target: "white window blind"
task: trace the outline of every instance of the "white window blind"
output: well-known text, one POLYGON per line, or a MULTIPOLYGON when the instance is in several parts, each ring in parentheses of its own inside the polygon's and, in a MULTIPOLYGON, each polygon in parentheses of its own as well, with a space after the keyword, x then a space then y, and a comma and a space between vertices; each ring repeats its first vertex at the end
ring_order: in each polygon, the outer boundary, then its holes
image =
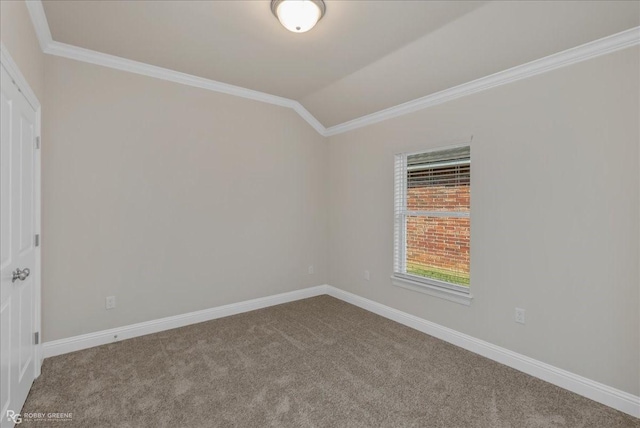
POLYGON ((395 156, 394 215, 394 276, 407 278, 416 281, 461 291, 468 292, 469 279, 470 205, 470 146, 462 146, 426 152, 399 154, 395 156))

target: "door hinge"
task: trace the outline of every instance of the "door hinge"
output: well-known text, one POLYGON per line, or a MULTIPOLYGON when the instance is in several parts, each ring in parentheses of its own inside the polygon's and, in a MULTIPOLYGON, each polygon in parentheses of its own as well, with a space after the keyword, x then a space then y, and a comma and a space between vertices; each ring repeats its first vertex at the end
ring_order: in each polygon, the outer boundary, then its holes
POLYGON ((40 344, 39 343, 39 332, 35 332, 34 335, 34 340, 36 345, 40 344))
POLYGON ((35 246, 38 247, 40 246, 40 236, 41 235, 37 234, 35 236, 35 246))
POLYGON ((36 149, 40 149, 40 138, 38 135, 35 139, 35 143, 36 149))

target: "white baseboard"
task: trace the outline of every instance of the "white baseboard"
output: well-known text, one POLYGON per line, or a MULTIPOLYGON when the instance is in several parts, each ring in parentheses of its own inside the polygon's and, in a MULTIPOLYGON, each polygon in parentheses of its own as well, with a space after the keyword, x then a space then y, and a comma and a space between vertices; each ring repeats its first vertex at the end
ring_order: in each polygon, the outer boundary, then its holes
POLYGON ((445 341, 555 385, 600 403, 636 417, 640 417, 640 397, 636 396, 539 361, 426 320, 331 286, 327 286, 327 293, 331 296, 445 341))
POLYGON ((101 331, 43 343, 44 358, 55 356, 89 348, 128 339, 194 324, 285 303, 320 295, 326 294, 326 285, 318 286, 250 300, 198 311, 101 331))
POLYGON ((640 417, 640 397, 619 390, 484 341, 412 315, 328 285, 318 286, 184 314, 107 330, 44 343, 43 350, 45 358, 154 333, 276 305, 293 301, 326 294, 460 347, 540 379, 636 417, 640 417))

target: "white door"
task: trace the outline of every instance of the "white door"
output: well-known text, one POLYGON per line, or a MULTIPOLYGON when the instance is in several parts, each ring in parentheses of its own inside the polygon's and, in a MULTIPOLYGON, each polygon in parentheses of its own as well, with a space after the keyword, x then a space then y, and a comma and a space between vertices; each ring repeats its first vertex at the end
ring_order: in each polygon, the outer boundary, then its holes
POLYGON ((19 414, 35 377, 36 347, 34 339, 36 298, 35 288, 35 225, 36 217, 35 182, 35 164, 36 113, 15 84, 3 66, 1 70, 1 93, 0 196, 0 355, 1 365, 0 428, 11 427, 15 424, 7 416, 8 410, 19 414))

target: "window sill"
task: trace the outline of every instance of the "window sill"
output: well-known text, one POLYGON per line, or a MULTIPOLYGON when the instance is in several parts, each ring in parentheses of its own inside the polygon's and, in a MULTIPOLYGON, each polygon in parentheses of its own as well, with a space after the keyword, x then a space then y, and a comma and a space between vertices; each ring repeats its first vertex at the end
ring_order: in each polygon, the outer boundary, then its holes
POLYGON ((451 301, 457 303, 469 306, 471 304, 473 297, 471 294, 430 284, 391 275, 391 280, 393 285, 429 295, 451 301))

